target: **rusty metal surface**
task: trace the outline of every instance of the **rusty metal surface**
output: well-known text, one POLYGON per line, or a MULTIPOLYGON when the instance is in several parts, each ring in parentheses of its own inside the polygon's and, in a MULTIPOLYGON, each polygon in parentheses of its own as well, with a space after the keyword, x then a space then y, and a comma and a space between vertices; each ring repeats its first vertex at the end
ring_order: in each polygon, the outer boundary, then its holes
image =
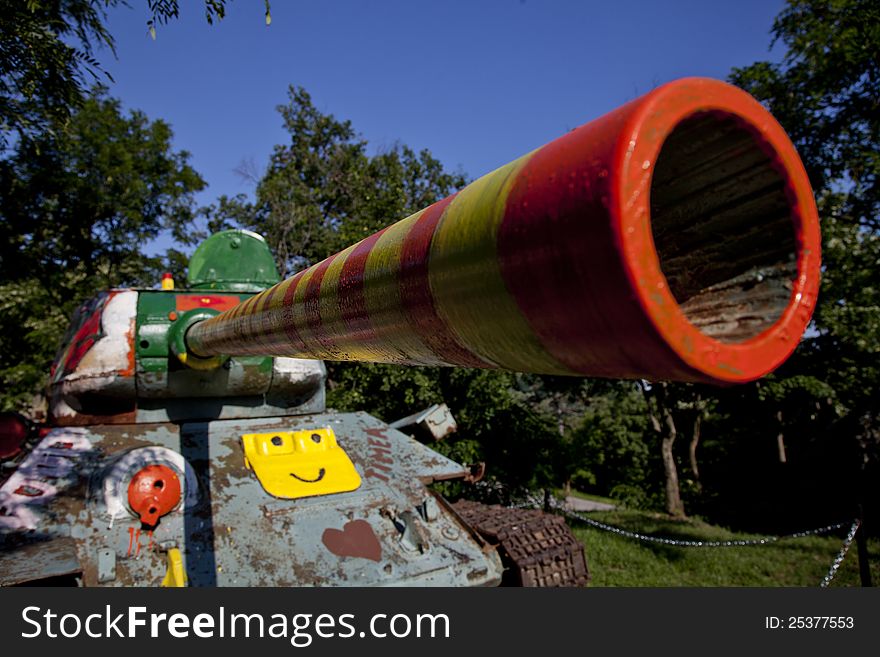
POLYGON ((448 406, 444 403, 433 405, 424 410, 390 423, 391 427, 402 431, 408 434, 416 435, 429 440, 441 440, 446 436, 457 431, 457 424, 448 406))
POLYGON ((52 487, 51 494, 16 511, 27 523, 15 525, 7 507, 0 512, 0 554, 24 548, 39 551, 44 541, 64 537, 73 542, 84 585, 151 586, 160 584, 167 570, 165 551, 176 546, 184 554, 187 576, 192 586, 463 585, 495 585, 501 580, 501 560, 429 492, 424 482, 467 475, 462 467, 364 413, 189 422, 56 429, 36 447, 35 453, 69 435, 88 442, 77 454, 77 467, 65 470, 65 478, 43 482, 52 487), (353 492, 291 500, 276 499, 266 493, 243 459, 241 433, 305 429, 330 425, 364 482, 353 492), (183 502, 148 531, 129 510, 120 510, 114 492, 125 488, 125 476, 151 458, 176 469, 185 488, 183 502), (107 485, 108 476, 121 478, 115 485, 107 485))
POLYGON ((54 539, 39 541, 8 551, 0 551, 0 586, 9 586, 26 584, 58 577, 78 575, 82 570, 77 554, 76 543, 71 538, 60 537, 54 539))
MULTIPOLYGON (((269 418, 284 414, 308 414, 320 412, 325 409, 325 395, 323 386, 298 402, 288 400, 289 407, 285 407, 282 401, 261 397, 186 398, 162 400, 140 400, 135 413, 125 422, 118 422, 122 424, 135 422, 142 423, 183 422, 197 420, 209 421, 216 420, 232 420, 238 418, 269 418)), ((87 424, 101 424, 101 418, 92 418, 93 422, 87 424)))
POLYGON ((535 510, 515 509, 494 505, 486 505, 467 500, 460 500, 453 505, 454 510, 488 540, 499 547, 503 561, 508 569, 503 584, 532 587, 586 586, 590 578, 583 545, 574 537, 562 517, 535 510))

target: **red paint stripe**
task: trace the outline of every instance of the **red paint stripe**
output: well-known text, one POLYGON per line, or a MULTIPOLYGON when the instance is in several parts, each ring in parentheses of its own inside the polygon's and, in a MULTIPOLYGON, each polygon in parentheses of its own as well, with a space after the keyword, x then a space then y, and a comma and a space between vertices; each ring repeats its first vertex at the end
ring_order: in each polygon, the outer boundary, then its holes
POLYGON ((627 112, 618 111, 568 133, 536 152, 520 172, 510 192, 498 234, 499 260, 504 281, 531 327, 548 352, 573 371, 599 376, 645 376, 643 363, 650 363, 653 371, 674 371, 678 362, 669 358, 672 352, 658 341, 630 289, 613 228, 619 217, 611 216, 609 201, 612 195, 614 148, 627 112))
POLYGON ((250 321, 253 302, 253 297, 249 296, 241 305, 241 309, 238 317, 233 327, 231 338, 233 345, 237 343, 243 345, 247 345, 250 341, 245 337, 250 328, 250 321))
POLYGON ((350 338, 355 341, 375 342, 377 335, 371 323, 367 309, 364 291, 364 276, 366 265, 369 255, 376 243, 387 228, 385 228, 367 238, 358 244, 348 256, 341 269, 338 286, 339 293, 338 297, 341 316, 349 333, 350 338))
POLYGON ((321 284, 325 274, 330 265, 340 254, 336 253, 313 267, 313 272, 307 284, 303 300, 306 321, 313 339, 322 347, 327 354, 323 357, 341 359, 343 355, 324 325, 321 317, 320 310, 321 284))
POLYGON ((270 320, 269 306, 278 288, 274 286, 267 291, 262 306, 260 320, 260 328, 261 328, 259 341, 264 347, 271 348, 272 342, 271 338, 272 332, 272 328, 270 320))
POLYGON ((284 296, 281 315, 282 325, 294 353, 307 354, 309 350, 302 339, 295 325, 293 313, 294 296, 299 283, 303 277, 301 272, 292 277, 284 296))
POLYGON ((445 210, 454 198, 454 194, 425 209, 405 237, 402 246, 399 279, 400 296, 404 311, 410 324, 425 344, 439 360, 452 364, 470 367, 484 367, 491 366, 463 346, 450 328, 437 313, 428 278, 428 263, 432 238, 445 210))
POLYGON ((255 296, 251 296, 246 303, 246 312, 240 324, 240 333, 236 336, 241 344, 245 345, 252 354, 253 352, 253 343, 255 342, 252 336, 258 326, 258 317, 256 313, 258 309, 255 296))
POLYGON ((240 300, 238 296, 221 295, 177 295, 175 299, 175 309, 179 312, 185 311, 197 308, 210 308, 221 312, 232 309, 238 304, 240 300))

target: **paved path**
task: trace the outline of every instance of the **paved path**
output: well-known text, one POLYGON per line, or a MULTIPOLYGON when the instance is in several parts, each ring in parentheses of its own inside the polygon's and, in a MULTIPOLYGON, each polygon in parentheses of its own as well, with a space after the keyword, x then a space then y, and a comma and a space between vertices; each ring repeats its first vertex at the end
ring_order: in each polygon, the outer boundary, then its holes
POLYGON ((566 498, 566 506, 575 511, 607 511, 614 510, 616 506, 611 504, 578 498, 570 496, 566 498))

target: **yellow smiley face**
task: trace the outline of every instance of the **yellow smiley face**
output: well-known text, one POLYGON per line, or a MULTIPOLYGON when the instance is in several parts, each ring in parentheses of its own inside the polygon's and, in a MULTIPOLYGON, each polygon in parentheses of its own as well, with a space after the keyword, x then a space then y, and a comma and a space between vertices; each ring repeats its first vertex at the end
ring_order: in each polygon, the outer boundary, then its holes
POLYGON ((276 497, 290 499, 352 491, 360 486, 361 480, 351 460, 337 442, 335 435, 330 427, 318 429, 242 434, 246 466, 254 471, 260 483, 267 493, 276 497))

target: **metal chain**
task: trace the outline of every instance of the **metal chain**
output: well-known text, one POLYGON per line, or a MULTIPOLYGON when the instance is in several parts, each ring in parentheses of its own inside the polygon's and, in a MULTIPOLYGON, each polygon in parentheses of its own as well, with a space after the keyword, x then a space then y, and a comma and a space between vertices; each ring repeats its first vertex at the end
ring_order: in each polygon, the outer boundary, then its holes
MULTIPOLYGON (((567 509, 554 499, 550 501, 550 506, 568 517, 585 523, 595 528, 625 537, 643 541, 681 547, 725 547, 767 545, 782 540, 826 533, 845 526, 846 521, 810 530, 752 540, 707 541, 689 541, 644 535, 600 522, 579 513, 567 509)), ((841 549, 835 559, 826 575, 820 583, 820 587, 824 588, 828 586, 835 576, 847 553, 861 524, 860 519, 854 519, 841 549)), ((530 496, 523 502, 510 505, 514 508, 539 508, 543 506, 535 497, 530 496)))
POLYGON ((856 519, 853 523, 840 551, 833 563, 829 571, 820 584, 820 587, 824 588, 828 586, 834 577, 849 549, 861 523, 860 519, 856 519))
MULTIPOLYGON (((683 540, 652 536, 633 532, 597 521, 582 514, 565 508, 556 501, 552 499, 551 506, 568 517, 585 523, 595 528, 625 537, 642 541, 680 547, 732 547, 766 545, 785 539, 797 538, 826 533, 844 527, 848 522, 838 523, 814 529, 781 535, 748 540, 738 539, 722 541, 701 541, 683 540)), ((518 508, 539 508, 544 505, 533 498, 512 506, 518 508)), ((850 544, 846 543, 844 549, 838 559, 841 561, 850 544)), ((850 541, 854 533, 851 529, 850 541)))
POLYGON ((846 522, 838 523, 814 529, 797 532, 789 534, 747 540, 739 539, 720 541, 702 541, 682 540, 651 536, 629 531, 599 522, 575 512, 563 510, 564 514, 597 528, 630 538, 650 542, 681 547, 720 547, 753 546, 770 544, 785 539, 797 538, 826 533, 845 526, 846 522))

